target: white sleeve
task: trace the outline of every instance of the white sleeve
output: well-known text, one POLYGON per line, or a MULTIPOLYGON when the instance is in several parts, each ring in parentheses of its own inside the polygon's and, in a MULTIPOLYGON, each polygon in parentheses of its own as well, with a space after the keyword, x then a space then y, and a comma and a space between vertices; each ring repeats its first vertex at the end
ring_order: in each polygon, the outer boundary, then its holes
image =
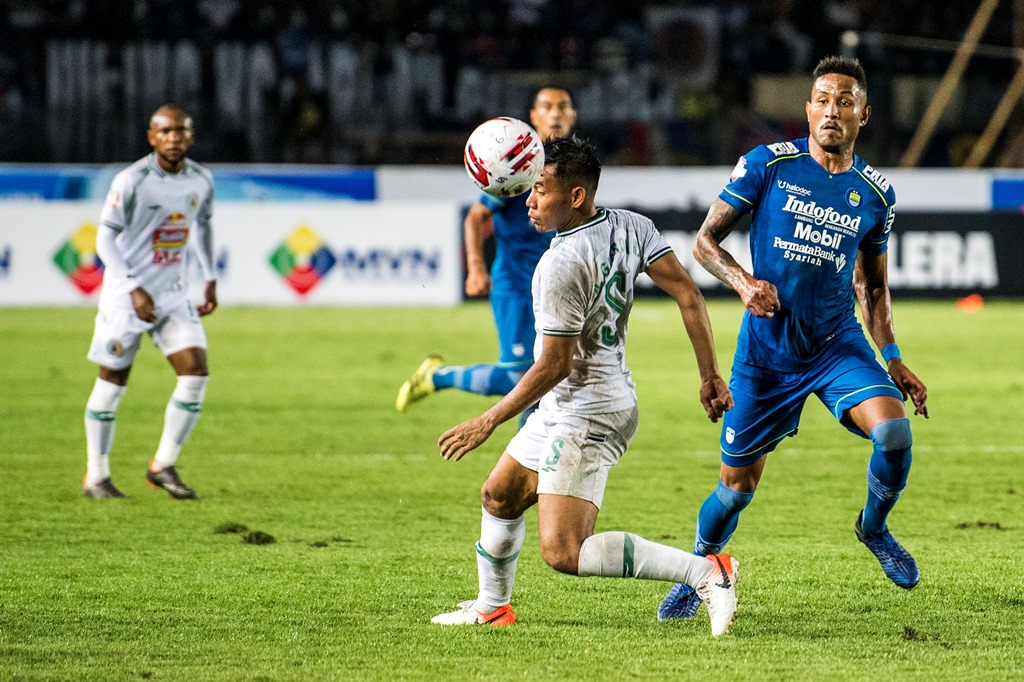
POLYGON ((119 277, 131 279, 133 276, 130 272, 128 264, 116 243, 117 231, 105 222, 101 222, 97 229, 96 248, 96 253, 102 262, 106 271, 119 277))
POLYGON ((216 273, 214 265, 213 244, 213 231, 209 219, 200 216, 196 222, 196 239, 192 245, 205 281, 216 281, 216 273))
POLYGON ((648 221, 648 232, 644 241, 643 250, 643 257, 644 269, 660 258, 674 251, 665 238, 655 226, 652 221, 648 221))
POLYGON ((129 211, 126 207, 134 204, 134 193, 127 174, 123 172, 116 175, 108 192, 105 203, 101 212, 100 221, 102 225, 107 225, 118 233, 126 229, 130 218, 129 211))
POLYGON ((543 335, 550 336, 577 336, 582 333, 589 303, 587 293, 590 289, 588 284, 592 279, 584 266, 577 260, 559 253, 542 264, 546 266, 540 273, 541 283, 539 306, 539 326, 543 335))
POLYGON ((196 219, 196 239, 192 245, 205 281, 210 282, 216 280, 213 241, 212 216, 213 193, 212 188, 196 219))

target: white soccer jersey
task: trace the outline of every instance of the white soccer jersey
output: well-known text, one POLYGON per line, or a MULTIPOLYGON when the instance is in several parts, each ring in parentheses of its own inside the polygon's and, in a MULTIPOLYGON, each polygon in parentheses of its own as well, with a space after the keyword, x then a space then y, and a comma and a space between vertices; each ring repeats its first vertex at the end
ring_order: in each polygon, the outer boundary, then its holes
POLYGON ((593 414, 627 409, 636 402, 634 383, 624 360, 628 318, 633 303, 635 280, 652 262, 673 251, 650 219, 632 211, 599 208, 596 217, 581 226, 557 234, 537 266, 532 284, 537 336, 535 358, 540 357, 544 336, 579 336, 571 374, 542 399, 541 407, 581 414, 593 414))
POLYGON ((154 154, 149 154, 115 176, 100 218, 101 224, 117 232, 115 243, 127 266, 127 271, 107 265, 99 304, 131 307, 129 292, 140 286, 149 292, 159 308, 169 306, 176 300, 186 296, 186 250, 192 236, 206 281, 215 279, 212 262, 212 238, 211 219, 213 210, 214 184, 210 171, 187 159, 181 172, 169 173, 160 168, 154 154))

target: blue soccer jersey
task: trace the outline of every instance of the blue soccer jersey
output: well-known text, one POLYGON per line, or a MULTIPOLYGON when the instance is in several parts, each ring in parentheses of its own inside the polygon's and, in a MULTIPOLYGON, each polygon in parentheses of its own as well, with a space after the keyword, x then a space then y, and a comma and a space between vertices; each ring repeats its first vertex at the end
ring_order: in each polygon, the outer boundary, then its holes
POLYGON ((496 251, 491 271, 492 293, 497 296, 520 296, 530 300, 532 278, 538 262, 550 245, 552 235, 539 232, 529 220, 526 200, 528 192, 514 197, 502 198, 481 194, 480 202, 493 213, 494 232, 496 251))
POLYGON ((864 338, 855 314, 853 274, 858 250, 875 256, 886 252, 888 235, 894 219, 895 195, 887 180, 856 155, 851 169, 843 173, 830 173, 809 155, 807 138, 757 147, 740 159, 719 198, 744 213, 754 211, 749 235, 754 277, 776 285, 781 308, 773 318, 759 318, 746 312, 740 329, 735 360, 750 365, 784 371, 805 370, 831 346, 842 344, 849 334, 864 338))

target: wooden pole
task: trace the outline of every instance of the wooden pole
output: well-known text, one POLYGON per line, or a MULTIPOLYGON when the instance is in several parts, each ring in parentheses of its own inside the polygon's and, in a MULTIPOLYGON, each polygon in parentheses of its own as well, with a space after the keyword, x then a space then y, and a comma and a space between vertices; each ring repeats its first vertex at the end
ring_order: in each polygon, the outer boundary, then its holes
POLYGON ((1019 65, 1015 75, 992 115, 986 128, 975 144, 964 164, 964 168, 978 168, 988 156, 997 139, 1005 127, 1014 109, 1024 95, 1024 60, 1019 65))
POLYGON ((917 166, 924 151, 932 137, 940 119, 962 77, 967 65, 977 46, 979 41, 995 10, 999 0, 982 0, 949 67, 943 77, 911 141, 900 162, 902 168, 912 168, 917 166))

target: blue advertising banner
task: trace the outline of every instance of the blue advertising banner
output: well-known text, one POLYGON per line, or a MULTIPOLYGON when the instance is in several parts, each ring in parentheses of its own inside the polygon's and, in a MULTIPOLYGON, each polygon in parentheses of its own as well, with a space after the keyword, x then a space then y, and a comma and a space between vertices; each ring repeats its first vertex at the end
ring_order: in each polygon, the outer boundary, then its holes
MULTIPOLYGON (((369 168, 247 166, 220 166, 212 163, 209 167, 215 178, 218 201, 317 201, 340 200, 374 201, 377 197, 376 170, 369 168)), ((72 166, 56 167, 0 166, 0 201, 103 200, 114 175, 125 166, 72 166)))

